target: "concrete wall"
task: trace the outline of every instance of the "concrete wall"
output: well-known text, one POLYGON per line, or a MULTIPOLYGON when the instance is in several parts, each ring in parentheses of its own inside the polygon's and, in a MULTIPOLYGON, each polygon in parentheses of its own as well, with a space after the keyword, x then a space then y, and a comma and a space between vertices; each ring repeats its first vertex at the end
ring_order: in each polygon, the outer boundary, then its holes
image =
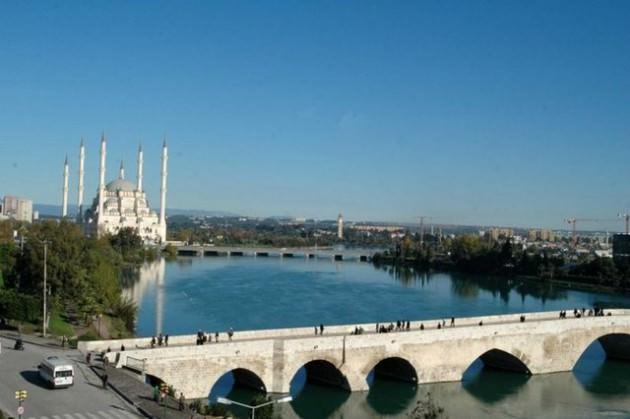
MULTIPOLYGON (((184 393, 187 398, 207 397, 212 387, 223 374, 238 368, 246 369, 258 375, 268 392, 288 393, 290 383, 299 369, 313 361, 327 361, 311 364, 307 369, 312 376, 354 391, 368 389, 367 375, 382 360, 394 357, 405 359, 414 368, 419 383, 458 381, 469 366, 478 358, 484 356, 493 366, 512 370, 523 364, 533 374, 538 374, 571 370, 585 349, 596 340, 603 337, 604 348, 610 348, 618 358, 628 350, 630 330, 630 311, 615 310, 613 316, 558 319, 556 313, 527 314, 526 323, 518 322, 518 315, 483 317, 484 326, 478 326, 480 318, 458 319, 454 328, 418 330, 419 322, 414 322, 414 331, 383 334, 348 335, 347 331, 355 327, 341 326, 327 328, 323 336, 315 336, 311 328, 237 332, 234 341, 200 346, 171 346, 166 348, 127 350, 119 354, 118 366, 125 366, 127 356, 144 360, 146 372, 162 379, 184 393), (339 374, 334 369, 326 368, 328 364, 334 366, 339 374)), ((104 343, 90 342, 82 345, 82 350, 92 347, 99 347, 104 343)), ((191 337, 172 337, 171 345, 179 339, 185 340, 191 337)), ((118 354, 110 353, 108 357, 113 361, 118 354)), ((391 374, 399 374, 394 367, 391 374)))

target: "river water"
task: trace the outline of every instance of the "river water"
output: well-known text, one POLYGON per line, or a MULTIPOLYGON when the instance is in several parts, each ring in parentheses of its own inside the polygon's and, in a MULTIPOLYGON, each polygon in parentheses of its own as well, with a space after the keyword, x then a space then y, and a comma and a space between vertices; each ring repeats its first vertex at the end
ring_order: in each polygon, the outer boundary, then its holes
MULTIPOLYGON (((170 334, 192 334, 200 329, 208 331, 244 330, 303 326, 387 322, 403 319, 415 320, 545 311, 572 310, 577 307, 630 307, 630 296, 582 291, 559 286, 502 278, 443 273, 417 273, 406 269, 376 268, 368 263, 319 260, 241 257, 212 257, 208 258, 180 258, 171 262, 162 261, 143 267, 135 281, 130 282, 125 292, 139 304, 138 336, 151 336, 160 332, 170 334)), ((293 402, 276 408, 284 417, 323 418, 329 417, 350 418, 404 417, 429 393, 451 418, 515 417, 574 418, 616 417, 630 418, 630 364, 606 360, 600 345, 595 342, 584 354, 573 372, 529 377, 484 369, 479 360, 466 373, 462 382, 413 386, 402 383, 374 380, 369 392, 347 393, 340 390, 306 383, 304 372, 299 373, 292 384, 293 402)), ((248 403, 252 396, 251 391, 232 387, 232 376, 228 373, 209 393, 210 399, 221 395, 248 403)))

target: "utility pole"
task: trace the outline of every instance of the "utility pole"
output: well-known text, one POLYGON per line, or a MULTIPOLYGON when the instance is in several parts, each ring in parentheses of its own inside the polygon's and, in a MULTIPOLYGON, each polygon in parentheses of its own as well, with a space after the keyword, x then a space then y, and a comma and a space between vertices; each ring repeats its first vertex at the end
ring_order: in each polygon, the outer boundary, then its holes
POLYGON ((44 257, 43 278, 44 282, 43 287, 43 329, 42 327, 44 337, 47 337, 47 249, 49 242, 46 240, 42 241, 44 248, 44 257))

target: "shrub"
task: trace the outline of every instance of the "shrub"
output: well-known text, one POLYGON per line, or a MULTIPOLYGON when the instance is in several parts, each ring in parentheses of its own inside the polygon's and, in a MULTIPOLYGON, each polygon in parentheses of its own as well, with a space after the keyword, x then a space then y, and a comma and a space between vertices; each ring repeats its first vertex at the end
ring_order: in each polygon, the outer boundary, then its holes
POLYGON ((0 290, 0 316, 15 320, 35 323, 39 320, 41 312, 41 306, 39 298, 29 295, 19 293, 14 290, 5 290, 0 290))

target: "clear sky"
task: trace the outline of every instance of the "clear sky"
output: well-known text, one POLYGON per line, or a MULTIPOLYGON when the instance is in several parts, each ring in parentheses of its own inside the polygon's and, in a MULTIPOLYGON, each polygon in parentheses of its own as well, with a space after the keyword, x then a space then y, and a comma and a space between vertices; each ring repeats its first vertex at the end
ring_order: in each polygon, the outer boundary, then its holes
MULTIPOLYGON (((410 221, 417 215, 430 215, 443 222, 562 227, 564 217, 612 218, 630 206, 630 1, 294 1, 149 1, 53 1, 43 2, 3 1, 0 5, 0 194, 24 195, 40 203, 61 202, 62 164, 67 152, 71 161, 70 202, 76 202, 78 145, 82 135, 87 143, 86 194, 90 201, 96 193, 99 135, 104 130, 109 141, 108 179, 114 178, 121 158, 125 159, 128 177, 135 176, 135 153, 140 140, 145 148, 145 185, 154 208, 158 203, 160 145, 165 134, 170 146, 168 207, 229 211, 249 215, 292 215, 331 219, 341 211, 347 219, 410 221)), ((621 228, 621 222, 611 222, 609 228, 621 228)))

